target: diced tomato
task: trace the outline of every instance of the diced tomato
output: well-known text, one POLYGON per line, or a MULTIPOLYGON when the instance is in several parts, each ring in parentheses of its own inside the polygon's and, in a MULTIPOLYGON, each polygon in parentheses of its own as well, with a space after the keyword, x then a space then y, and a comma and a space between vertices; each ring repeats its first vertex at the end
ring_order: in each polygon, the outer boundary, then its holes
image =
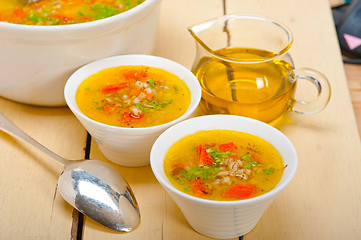
POLYGON ((202 195, 206 195, 206 191, 205 193, 204 188, 201 182, 197 179, 196 178, 193 182, 193 186, 194 194, 199 196, 202 195))
POLYGON ((210 156, 202 145, 199 145, 198 148, 199 164, 202 165, 213 165, 214 163, 212 157, 210 156))
POLYGON ((112 93, 119 90, 124 88, 128 86, 130 84, 128 83, 116 83, 114 84, 110 84, 105 86, 99 89, 103 92, 106 93, 112 93))
POLYGON ((236 151, 236 147, 234 143, 233 142, 229 142, 229 143, 220 144, 219 146, 221 151, 224 152, 231 151, 229 152, 234 152, 236 151))
POLYGON ((128 110, 124 112, 121 119, 121 122, 125 123, 134 122, 140 122, 144 120, 145 116, 143 115, 138 115, 140 116, 133 114, 130 110, 129 112, 128 110))
POLYGON ((132 70, 130 71, 124 72, 123 75, 127 80, 132 79, 136 79, 138 80, 142 78, 147 77, 148 74, 146 72, 140 71, 136 71, 132 70))
POLYGON ((240 198, 247 198, 251 197, 254 192, 256 188, 256 185, 237 184, 232 187, 224 192, 224 195, 229 197, 240 198))
MULTIPOLYGON (((237 148, 233 142, 229 142, 229 143, 220 144, 219 147, 221 152, 225 152, 229 151, 230 152, 235 153, 237 148)), ((235 154, 233 155, 229 155, 230 158, 237 159, 238 157, 239 156, 235 154)))
POLYGON ((110 114, 116 111, 116 109, 118 108, 107 105, 105 105, 104 108, 103 108, 106 113, 110 114))

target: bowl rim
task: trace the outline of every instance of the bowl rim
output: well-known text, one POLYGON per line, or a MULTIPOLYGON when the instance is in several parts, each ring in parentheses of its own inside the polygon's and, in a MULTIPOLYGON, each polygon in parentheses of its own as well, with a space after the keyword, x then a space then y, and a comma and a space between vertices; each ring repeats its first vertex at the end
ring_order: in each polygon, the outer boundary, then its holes
MULTIPOLYGON (((275 197, 288 185, 295 176, 298 166, 298 157, 297 152, 292 142, 282 132, 270 125, 260 121, 242 116, 219 114, 201 116, 189 119, 176 124, 165 131, 159 136, 153 145, 150 156, 150 165, 153 173, 159 182, 165 189, 166 191, 170 191, 176 195, 180 196, 184 200, 191 201, 198 204, 206 206, 206 205, 219 206, 227 206, 242 205, 255 204, 259 202, 263 202, 270 198, 275 197), (185 127, 193 122, 197 123, 202 121, 204 122, 211 118, 219 121, 215 125, 216 125, 226 119, 233 119, 245 123, 252 123, 257 125, 261 128, 266 129, 279 137, 284 141, 293 157, 294 163, 290 170, 289 177, 284 180, 281 184, 279 183, 272 189, 268 192, 262 195, 253 198, 231 201, 208 200, 186 194, 174 187, 169 181, 164 172, 164 159, 160 160, 155 158, 159 152, 166 154, 170 148, 160 151, 161 142, 170 135, 171 135, 178 130, 185 127), (155 165, 160 163, 158 162, 162 160, 161 168, 157 168, 155 165), (162 169, 163 172, 159 172, 158 169, 162 169)), ((175 137, 174 141, 170 146, 184 137, 197 132, 205 130, 227 129, 228 128, 206 127, 203 126, 194 132, 184 135, 175 137)), ((233 130, 240 131, 242 130, 230 129, 233 130)), ((247 132, 254 135, 252 132, 247 132)))
POLYGON ((87 28, 91 28, 109 24, 113 22, 124 20, 140 13, 140 12, 147 11, 147 9, 152 8, 152 6, 158 4, 163 0, 145 0, 144 2, 124 12, 102 19, 92 21, 83 23, 64 25, 32 25, 18 24, 0 21, 0 29, 12 29, 18 31, 28 31, 47 32, 72 31, 87 28))
MULTIPOLYGON (((197 108, 201 98, 201 87, 198 81, 193 73, 182 65, 174 61, 161 57, 152 55, 140 54, 125 54, 105 58, 94 61, 83 66, 77 70, 70 76, 65 85, 64 90, 64 97, 67 104, 71 111, 78 117, 98 127, 110 129, 108 130, 113 131, 120 130, 126 131, 130 131, 133 133, 146 130, 151 131, 156 131, 167 128, 173 125, 178 122, 182 121, 190 117, 197 108), (77 106, 75 100, 70 94, 75 93, 81 82, 82 82, 86 79, 79 80, 79 83, 76 84, 76 89, 72 88, 71 84, 78 79, 78 75, 84 72, 91 71, 91 73, 87 75, 89 76, 96 73, 101 70, 95 70, 92 68, 105 62, 108 67, 102 68, 103 69, 119 66, 127 66, 124 64, 116 64, 117 60, 128 59, 126 58, 141 59, 147 59, 151 60, 160 61, 160 63, 164 63, 166 62, 176 68, 185 73, 185 77, 193 79, 195 88, 193 93, 188 84, 186 84, 191 92, 191 100, 190 104, 185 112, 181 116, 174 120, 163 124, 153 126, 137 128, 131 128, 115 126, 110 125, 98 122, 86 116, 77 106), (112 66, 115 62, 116 66, 112 66)), ((161 67, 162 64, 154 64, 158 66, 154 66, 169 72, 170 71, 161 67)), ((132 65, 143 65, 140 63, 138 64, 129 64, 132 65)), ((177 74, 170 72, 173 74, 177 76, 177 74)), ((182 80, 182 78, 178 76, 182 80)))

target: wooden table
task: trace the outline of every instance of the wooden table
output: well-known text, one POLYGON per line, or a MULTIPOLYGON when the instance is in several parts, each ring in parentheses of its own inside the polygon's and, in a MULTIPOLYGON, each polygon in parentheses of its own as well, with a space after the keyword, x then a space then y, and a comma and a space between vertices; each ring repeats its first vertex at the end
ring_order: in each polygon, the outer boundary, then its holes
MULTIPOLYGON (((361 149, 360 140, 346 80, 329 4, 328 0, 254 0, 250 1, 234 0, 163 0, 157 45, 154 54, 170 59, 190 68, 195 56, 195 42, 187 31, 187 26, 225 14, 240 13, 249 13, 260 14, 275 18, 289 26, 293 33, 295 40, 290 52, 297 67, 307 67, 314 68, 325 74, 332 86, 332 97, 326 109, 318 114, 303 116, 293 113, 286 116, 293 121, 279 129, 294 143, 299 155, 299 169, 293 181, 268 209, 255 228, 242 239, 301 239, 361 239, 361 149)), ((156 180, 149 166, 138 168, 131 168, 116 166, 105 159, 94 142, 91 140, 90 158, 103 160, 113 165, 123 174, 130 184, 139 202, 142 218, 141 226, 131 233, 121 234, 110 230, 85 217, 83 222, 76 210, 64 201, 57 189, 57 179, 62 171, 62 166, 26 144, 0 131, 0 239, 47 239, 123 239, 171 240, 182 239, 209 239, 192 230, 177 206, 156 180)), ((67 108, 49 108, 24 105, 0 97, 0 110, 12 121, 38 141, 58 154, 66 158, 79 159, 89 155, 84 150, 87 139, 87 132, 67 108)))

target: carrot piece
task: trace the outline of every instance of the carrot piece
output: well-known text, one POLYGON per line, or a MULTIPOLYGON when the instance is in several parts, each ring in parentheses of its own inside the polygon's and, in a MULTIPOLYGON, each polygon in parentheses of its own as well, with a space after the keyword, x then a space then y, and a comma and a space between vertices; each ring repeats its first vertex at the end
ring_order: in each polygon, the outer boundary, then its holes
POLYGON ((130 96, 134 96, 138 97, 142 92, 142 91, 137 89, 133 89, 130 93, 130 96))
POLYGON ((147 77, 148 74, 147 73, 142 71, 138 71, 130 70, 131 71, 124 72, 123 75, 127 80, 130 79, 135 79, 139 80, 141 78, 147 77))
POLYGON ((149 100, 149 101, 153 99, 155 97, 154 93, 145 93, 146 95, 147 100, 149 100))
POLYGON ((99 89, 103 92, 106 93, 111 93, 117 91, 126 87, 130 84, 128 83, 117 83, 113 84, 110 84, 105 86, 99 89))
POLYGON ((16 8, 13 13, 13 16, 19 18, 23 18, 27 15, 26 14, 22 9, 18 8, 16 8))
MULTIPOLYGON (((229 142, 229 143, 220 144, 219 147, 221 152, 225 152, 229 151, 230 152, 235 153, 237 148, 233 142, 229 142)), ((237 159, 238 157, 238 155, 236 154, 232 155, 229 155, 230 158, 237 159)))
POLYGON ((13 12, 12 14, 13 22, 16 23, 21 23, 22 19, 24 19, 26 17, 26 13, 21 9, 20 8, 16 8, 13 12))
POLYGON ((103 108, 106 113, 110 114, 116 111, 117 108, 116 107, 112 107, 108 105, 105 105, 103 108))
POLYGON ((64 16, 60 14, 55 14, 53 15, 52 16, 52 17, 58 19, 62 19, 64 16))
POLYGON ((212 165, 214 164, 213 161, 212 157, 210 156, 202 145, 199 145, 198 148, 199 164, 202 165, 212 165))
POLYGON ((197 179, 196 178, 193 182, 193 186, 194 194, 199 196, 200 195, 206 195, 206 191, 205 193, 202 183, 197 179))
POLYGON ((145 118, 145 116, 143 115, 138 115, 140 116, 134 115, 130 110, 129 112, 128 110, 124 112, 121 119, 121 122, 125 123, 134 122, 140 122, 144 120, 145 118))
POLYGON ((239 198, 249 198, 254 192, 256 188, 256 185, 237 184, 232 187, 224 192, 224 196, 239 198))
POLYGON ((0 21, 3 21, 3 14, 4 13, 0 12, 0 21))

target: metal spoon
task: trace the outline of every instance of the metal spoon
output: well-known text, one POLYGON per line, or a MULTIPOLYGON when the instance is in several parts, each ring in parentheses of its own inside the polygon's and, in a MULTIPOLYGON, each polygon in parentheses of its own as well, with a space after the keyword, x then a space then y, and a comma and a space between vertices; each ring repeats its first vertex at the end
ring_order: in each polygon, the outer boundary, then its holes
POLYGON ((59 191, 65 200, 83 214, 111 229, 121 232, 130 232, 139 226, 140 222, 140 215, 138 205, 134 195, 129 185, 120 173, 110 165, 98 160, 84 160, 74 161, 65 159, 59 156, 47 149, 21 130, 0 112, 0 129, 7 133, 28 143, 41 151, 58 162, 64 165, 65 167, 58 180, 58 187, 59 191))

